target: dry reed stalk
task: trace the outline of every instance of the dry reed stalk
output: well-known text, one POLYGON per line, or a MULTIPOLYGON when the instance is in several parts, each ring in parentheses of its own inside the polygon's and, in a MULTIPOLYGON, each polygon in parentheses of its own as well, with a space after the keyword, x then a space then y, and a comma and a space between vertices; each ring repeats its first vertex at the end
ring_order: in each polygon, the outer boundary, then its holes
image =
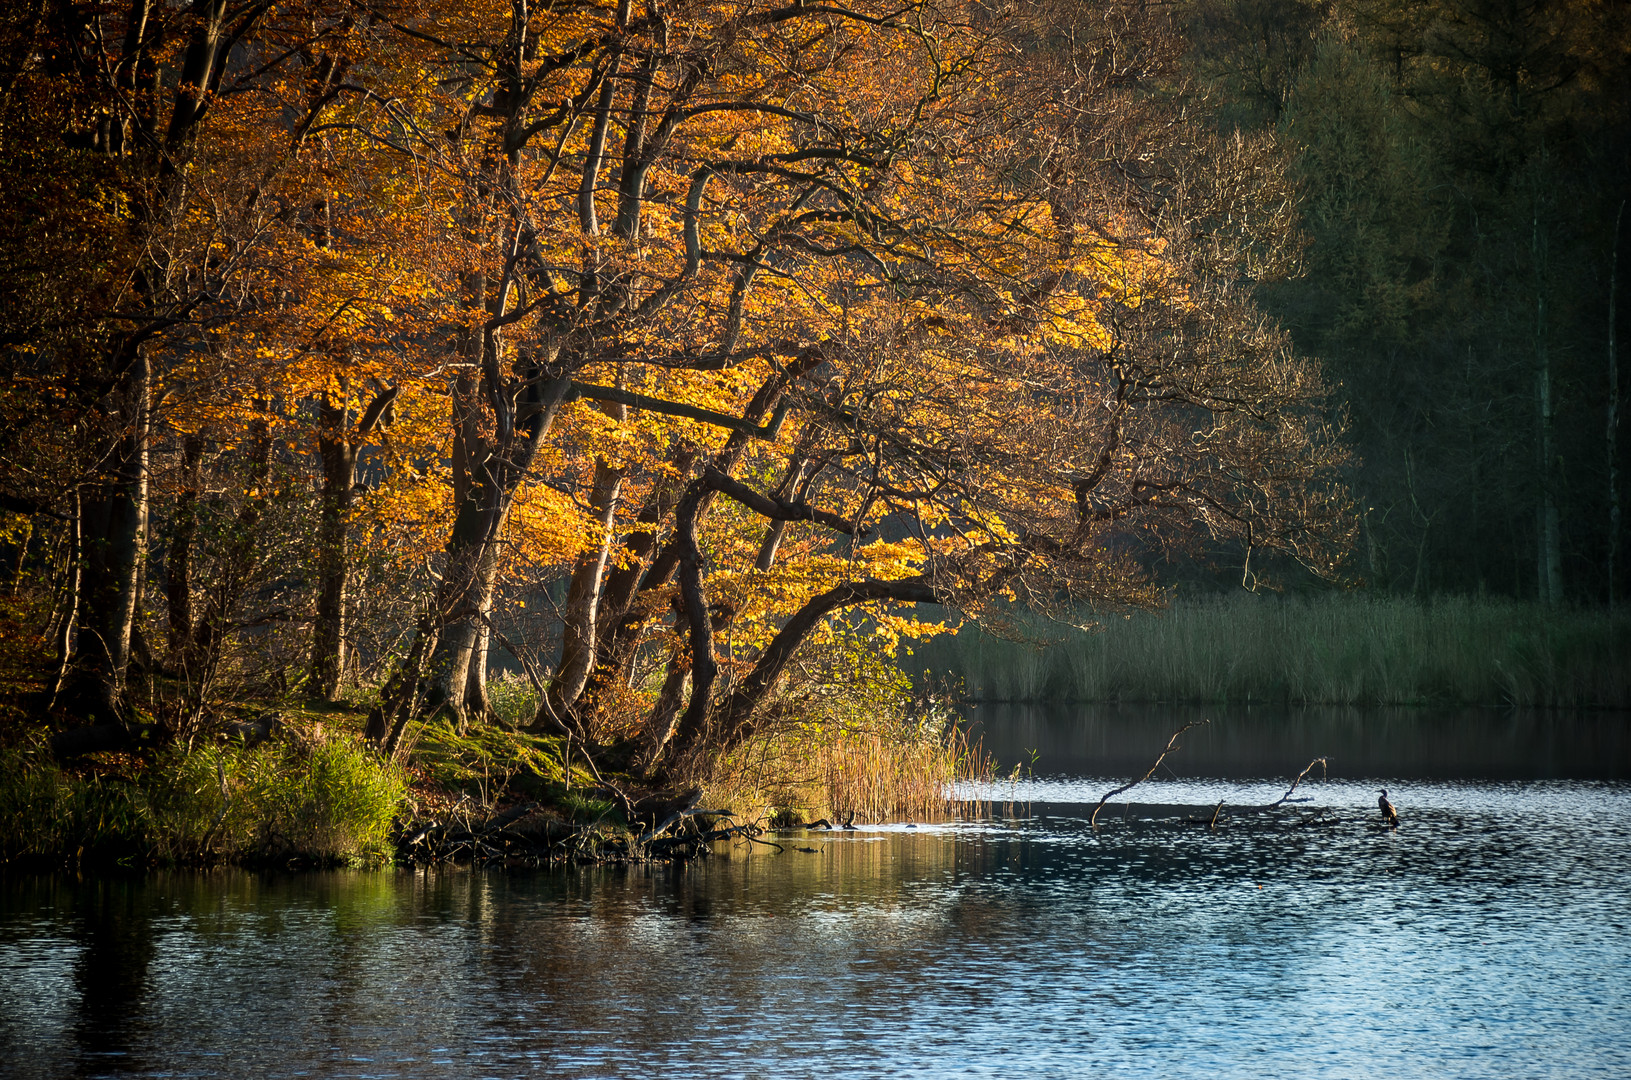
POLYGON ((954 726, 938 737, 903 725, 870 729, 809 727, 784 730, 754 739, 716 773, 707 786, 707 799, 729 804, 751 818, 796 808, 817 817, 853 817, 860 821, 939 820, 965 812, 970 806, 954 795, 958 782, 989 778, 993 765, 981 747, 970 744, 963 730, 954 726))

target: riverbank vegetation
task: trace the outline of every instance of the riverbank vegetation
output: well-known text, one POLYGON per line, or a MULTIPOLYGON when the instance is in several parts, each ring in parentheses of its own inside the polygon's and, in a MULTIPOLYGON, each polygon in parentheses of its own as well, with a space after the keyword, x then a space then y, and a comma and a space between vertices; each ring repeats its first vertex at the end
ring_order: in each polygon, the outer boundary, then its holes
POLYGON ((408 791, 402 771, 339 732, 312 742, 288 737, 254 748, 240 742, 191 748, 171 747, 150 755, 111 754, 69 769, 56 762, 43 740, 0 751, 0 860, 52 864, 205 865, 223 862, 256 865, 318 865, 382 863, 394 855, 392 830, 408 791))
POLYGON ((970 700, 1018 702, 1209 702, 1350 705, 1459 705, 1631 709, 1631 615, 1491 598, 1380 596, 1372 594, 1261 595, 1241 594, 1178 601, 1164 610, 1093 616, 1083 628, 1021 615, 1000 620, 997 633, 972 625, 920 645, 903 662, 931 677, 956 676, 970 700))

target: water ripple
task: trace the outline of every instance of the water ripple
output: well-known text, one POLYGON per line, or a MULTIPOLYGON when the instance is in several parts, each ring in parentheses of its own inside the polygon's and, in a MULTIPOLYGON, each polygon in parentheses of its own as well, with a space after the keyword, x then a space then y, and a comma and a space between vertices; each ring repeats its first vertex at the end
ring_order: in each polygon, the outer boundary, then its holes
POLYGON ((1085 823, 1107 780, 1042 777, 1024 782, 994 818, 806 837, 818 855, 736 847, 692 867, 533 873, 166 874, 139 881, 8 880, 0 894, 0 1058, 9 1076, 640 1077, 1078 1077, 1088 1070, 1132 1077, 1504 1076, 1630 1076, 1631 784, 1411 782, 1393 789, 1404 824, 1396 832, 1378 827, 1373 780, 1314 783, 1311 802, 1266 815, 1249 811, 1285 788, 1169 779, 1135 789, 1139 804, 1085 823), (1213 805, 1225 801, 1217 830, 1186 823, 1177 807, 1213 805))

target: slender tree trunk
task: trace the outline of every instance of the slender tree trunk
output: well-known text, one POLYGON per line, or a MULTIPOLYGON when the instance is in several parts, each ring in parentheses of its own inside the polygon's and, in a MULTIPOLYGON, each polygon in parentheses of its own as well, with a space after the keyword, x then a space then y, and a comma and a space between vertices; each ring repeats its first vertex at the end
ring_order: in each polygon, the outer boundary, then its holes
POLYGON ((145 350, 138 349, 121 387, 110 399, 106 417, 113 430, 113 450, 106 474, 91 487, 82 509, 84 570, 81 582, 78 689, 73 702, 78 711, 104 722, 124 721, 124 699, 148 517, 148 408, 151 378, 145 350))
POLYGON ((492 711, 487 689, 488 659, 492 636, 492 614, 497 582, 498 563, 496 545, 493 557, 486 565, 482 579, 477 583, 475 608, 479 614, 475 622, 475 635, 471 646, 469 666, 465 676, 464 703, 466 721, 490 716, 492 711))
POLYGON ((712 704, 712 690, 719 671, 714 652, 714 633, 702 580, 701 554, 697 540, 698 520, 701 500, 700 493, 694 493, 683 500, 677 512, 675 541, 678 551, 680 596, 686 618, 690 647, 690 667, 691 685, 689 701, 684 712, 672 728, 673 738, 682 756, 705 741, 712 704))
POLYGON ((356 453, 347 433, 348 411, 344 402, 337 404, 325 397, 320 406, 319 448, 324 468, 324 486, 321 500, 319 573, 320 581, 311 665, 312 692, 330 702, 337 697, 346 663, 349 517, 352 509, 356 453))
MULTIPOLYGON (((781 678, 791 660, 813 629, 831 612, 856 604, 879 600, 921 603, 941 602, 926 578, 914 578, 891 581, 871 579, 843 584, 811 599, 787 622, 761 654, 754 667, 717 710, 716 722, 710 730, 697 723, 682 722, 675 734, 673 749, 665 760, 678 764, 693 756, 706 739, 710 750, 723 753, 737 747, 753 733, 753 715, 781 678)), ((693 688, 692 707, 697 707, 696 692, 693 688)))
MULTIPOLYGON (((598 709, 600 696, 609 685, 625 678, 633 662, 643 619, 630 613, 642 577, 657 546, 662 524, 677 505, 686 490, 685 484, 678 480, 658 480, 637 518, 634 528, 622 538, 621 546, 626 553, 626 563, 610 570, 605 576, 597 612, 596 643, 596 660, 579 701, 579 711, 591 713, 598 709)), ((682 476, 690 472, 696 452, 685 448, 672 461, 676 472, 682 476)))
POLYGON ((602 581, 615 536, 615 515, 624 472, 597 458, 589 501, 596 518, 598 541, 596 548, 579 558, 570 579, 564 615, 562 656, 557 679, 551 689, 552 707, 556 715, 565 715, 576 703, 586 687, 595 658, 598 635, 597 617, 602 581))
POLYGON ((580 228, 584 235, 590 237, 599 235, 594 197, 600 170, 605 154, 606 141, 610 123, 611 106, 616 87, 616 76, 621 57, 615 55, 609 62, 595 105, 595 117, 586 161, 583 169, 578 197, 580 228))
MULTIPOLYGON (((675 731, 685 699, 686 685, 690 678, 691 668, 688 658, 684 653, 677 651, 670 659, 664 682, 655 705, 642 730, 635 755, 635 767, 643 773, 648 773, 662 757, 675 731)), ((676 616, 682 611, 677 604, 676 616)))
MULTIPOLYGON (((607 576, 606 599, 600 606, 609 636, 599 649, 604 676, 595 674, 596 686, 623 675, 636 654, 635 645, 644 620, 629 617, 639 595, 666 586, 680 565, 681 542, 677 524, 675 534, 656 553, 642 574, 638 567, 622 569, 607 576)), ((785 370, 768 378, 744 411, 742 419, 758 425, 769 415, 776 426, 779 407, 788 389, 820 363, 820 354, 812 349, 785 370)), ((736 430, 709 463, 719 473, 730 476, 748 447, 749 436, 736 430)), ((697 498, 695 510, 698 527, 704 522, 718 492, 701 478, 690 482, 676 501, 665 505, 680 507, 694 494, 697 498)), ((642 527, 640 540, 655 539, 656 529, 642 527)))
MULTIPOLYGON (((790 465, 788 473, 775 495, 800 503, 806 498, 810 482, 813 477, 808 471, 809 459, 797 454, 790 465)), ((788 522, 778 519, 770 522, 755 562, 756 569, 767 573, 774 565, 780 544, 784 538, 788 522)))
POLYGON ((202 487, 201 469, 204 441, 201 435, 191 434, 183 438, 181 490, 178 498, 167 563, 166 594, 171 661, 172 665, 182 663, 192 637, 195 606, 192 564, 198 524, 198 502, 202 487))
POLYGON ((73 493, 69 543, 69 561, 66 574, 68 591, 63 607, 62 621, 53 636, 59 647, 58 669, 47 708, 48 712, 55 707, 66 686, 72 670, 80 603, 83 592, 83 501, 81 492, 77 487, 73 493))

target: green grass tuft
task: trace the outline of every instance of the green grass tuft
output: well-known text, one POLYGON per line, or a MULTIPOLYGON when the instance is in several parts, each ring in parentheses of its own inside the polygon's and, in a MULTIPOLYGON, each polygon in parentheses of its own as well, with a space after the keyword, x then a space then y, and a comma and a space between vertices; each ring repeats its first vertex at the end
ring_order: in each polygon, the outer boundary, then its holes
POLYGON ((389 831, 408 790, 401 770, 352 740, 336 739, 311 745, 271 744, 252 749, 232 744, 168 750, 132 778, 69 773, 52 761, 41 744, 0 752, 0 854, 5 860, 34 859, 70 864, 84 860, 168 864, 287 861, 353 865, 386 862, 391 854, 389 831))

